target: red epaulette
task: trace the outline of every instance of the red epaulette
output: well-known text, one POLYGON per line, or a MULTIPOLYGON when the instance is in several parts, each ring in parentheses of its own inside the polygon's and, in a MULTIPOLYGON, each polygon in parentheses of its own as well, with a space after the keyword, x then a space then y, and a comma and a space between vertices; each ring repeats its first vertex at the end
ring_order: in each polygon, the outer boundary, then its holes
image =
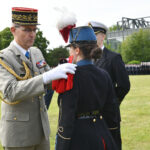
MULTIPOLYGON (((61 79, 52 81, 52 89, 54 90, 58 93, 63 93, 72 89, 73 87, 73 79, 74 75, 69 73, 68 74, 67 73, 68 77, 67 79, 61 79)), ((74 56, 70 56, 69 59, 69 61, 67 62, 72 63, 73 57, 74 56)))

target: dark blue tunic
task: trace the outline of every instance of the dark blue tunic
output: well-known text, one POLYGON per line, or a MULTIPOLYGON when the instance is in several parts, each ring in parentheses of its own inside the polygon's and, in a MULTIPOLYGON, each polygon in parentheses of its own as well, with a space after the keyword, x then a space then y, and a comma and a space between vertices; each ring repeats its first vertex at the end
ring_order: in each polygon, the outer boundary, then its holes
POLYGON ((79 62, 76 73, 74 77, 73 85, 73 89, 64 93, 59 95, 58 99, 59 111, 59 116, 58 131, 56 137, 56 150, 113 150, 117 150, 115 143, 105 122, 105 117, 110 120, 112 129, 116 127, 118 121, 116 115, 117 110, 117 106, 112 85, 111 80, 108 74, 103 70, 99 69, 88 61, 82 60, 84 61, 79 62), (94 114, 90 115, 91 112, 99 112, 94 114))

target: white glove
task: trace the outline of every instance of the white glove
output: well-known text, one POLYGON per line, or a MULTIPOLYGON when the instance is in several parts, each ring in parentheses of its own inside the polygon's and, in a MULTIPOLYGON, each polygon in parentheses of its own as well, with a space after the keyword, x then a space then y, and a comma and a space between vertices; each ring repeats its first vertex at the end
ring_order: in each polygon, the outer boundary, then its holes
POLYGON ((48 84, 49 83, 53 80, 62 79, 62 78, 67 79, 67 77, 68 77, 66 73, 68 73, 75 74, 76 66, 77 66, 76 64, 66 63, 64 64, 58 65, 58 66, 51 70, 44 73, 43 74, 43 80, 44 84, 48 84))

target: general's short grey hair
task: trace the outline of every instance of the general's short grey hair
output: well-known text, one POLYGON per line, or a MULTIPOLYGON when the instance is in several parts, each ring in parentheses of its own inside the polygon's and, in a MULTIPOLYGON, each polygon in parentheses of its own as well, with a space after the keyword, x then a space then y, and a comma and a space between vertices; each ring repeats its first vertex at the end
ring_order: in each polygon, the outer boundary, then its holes
POLYGON ((20 25, 13 23, 12 22, 12 27, 19 27, 20 25))

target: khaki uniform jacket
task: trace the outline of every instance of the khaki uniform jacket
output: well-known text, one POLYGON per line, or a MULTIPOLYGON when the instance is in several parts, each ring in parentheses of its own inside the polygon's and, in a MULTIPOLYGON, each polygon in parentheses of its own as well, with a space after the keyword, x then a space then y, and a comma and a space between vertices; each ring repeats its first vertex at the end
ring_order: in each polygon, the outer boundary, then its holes
POLYGON ((43 56, 40 50, 34 47, 31 48, 30 51, 31 60, 29 60, 15 47, 12 42, 9 47, 1 51, 0 58, 20 76, 25 76, 25 70, 23 65, 22 60, 26 63, 30 70, 32 74, 32 78, 26 80, 18 81, 16 78, 0 65, 0 91, 2 94, 4 99, 8 102, 14 102, 20 100, 22 101, 18 104, 14 105, 10 105, 3 102, 1 102, 1 110, 0 133, 0 138, 1 142, 4 147, 23 147, 35 145, 40 143, 42 138, 45 136, 46 139, 49 140, 49 132, 50 134, 48 116, 43 96, 45 89, 44 87, 42 73, 50 69, 48 65, 40 69, 36 66, 36 62, 44 60, 43 56))

